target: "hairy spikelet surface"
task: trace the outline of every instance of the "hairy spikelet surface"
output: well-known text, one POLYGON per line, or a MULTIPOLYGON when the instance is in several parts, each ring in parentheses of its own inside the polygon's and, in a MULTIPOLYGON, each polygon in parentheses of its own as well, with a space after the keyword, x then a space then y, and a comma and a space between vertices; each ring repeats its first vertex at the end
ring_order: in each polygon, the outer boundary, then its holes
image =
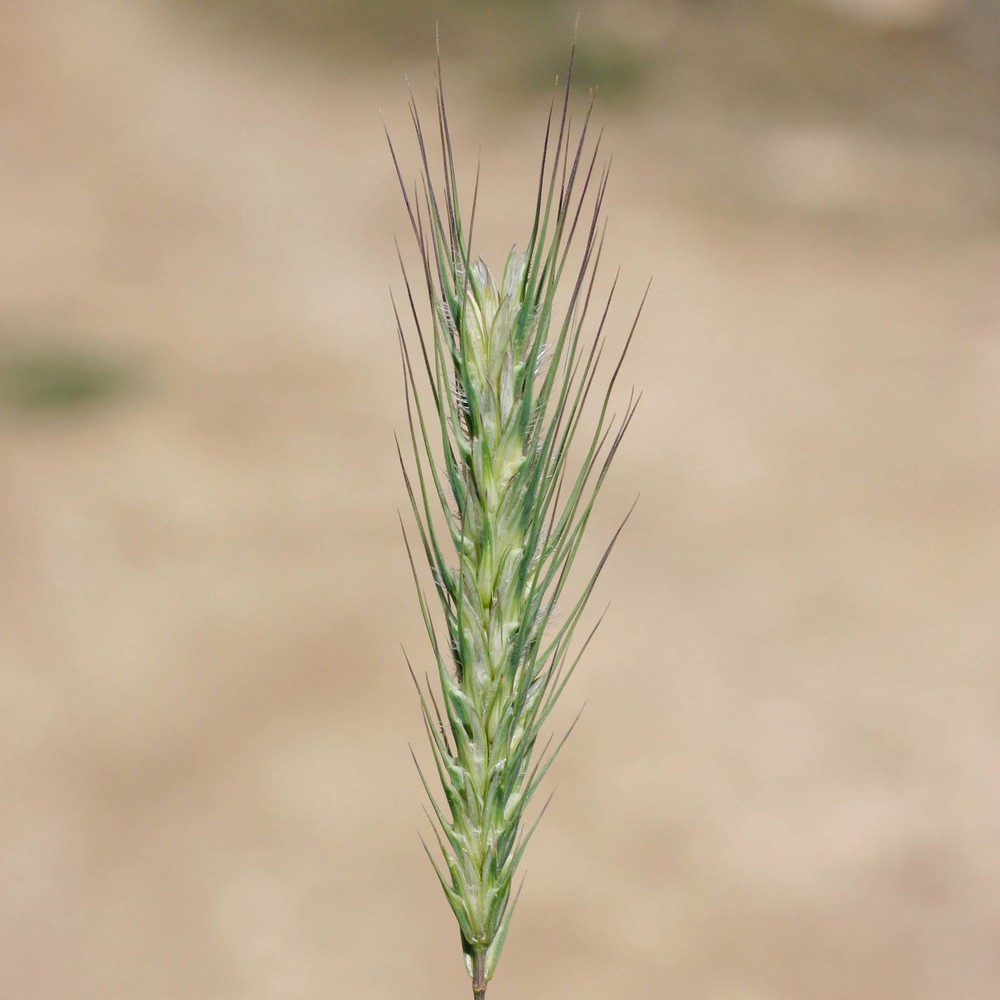
POLYGON ((410 102, 423 174, 415 193, 409 195, 390 139, 390 147, 421 258, 423 291, 431 313, 423 322, 410 279, 406 278, 407 307, 416 342, 408 340, 398 310, 396 316, 406 389, 412 469, 400 458, 422 552, 441 613, 434 612, 424 592, 409 540, 407 547, 441 688, 440 706, 431 686, 417 688, 444 802, 440 803, 421 773, 432 807, 443 864, 431 860, 457 920, 475 997, 483 997, 501 952, 513 910, 512 888, 515 872, 533 828, 525 829, 525 812, 560 746, 540 745, 544 725, 583 651, 570 649, 571 638, 618 532, 580 593, 565 601, 564 588, 594 502, 638 403, 631 396, 619 420, 609 412, 611 393, 636 326, 630 330, 572 463, 571 450, 601 366, 605 324, 614 288, 584 336, 600 249, 598 230, 608 169, 596 169, 598 141, 588 153, 589 107, 578 136, 572 139, 568 110, 572 58, 560 117, 549 111, 531 227, 523 252, 512 250, 498 279, 470 251, 478 178, 467 229, 463 222, 440 72, 436 106, 442 179, 435 184, 420 116, 410 102), (576 235, 574 266, 566 267, 576 235))

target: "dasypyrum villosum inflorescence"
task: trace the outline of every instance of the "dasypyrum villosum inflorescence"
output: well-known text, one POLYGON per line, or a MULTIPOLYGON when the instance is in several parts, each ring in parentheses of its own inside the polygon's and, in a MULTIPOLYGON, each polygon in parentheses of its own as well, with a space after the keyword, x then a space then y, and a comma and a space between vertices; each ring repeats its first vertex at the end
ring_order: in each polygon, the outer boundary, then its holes
POLYGON ((593 97, 577 137, 573 138, 569 114, 572 57, 559 117, 549 110, 532 221, 524 252, 511 251, 498 281, 471 250, 478 173, 467 228, 463 221, 439 64, 436 108, 441 160, 441 182, 434 182, 425 134, 414 102, 410 106, 422 168, 419 186, 409 195, 392 142, 390 148, 422 264, 420 286, 430 308, 424 321, 404 267, 410 338, 396 309, 413 472, 397 447, 422 551, 442 613, 435 613, 425 594, 410 543, 406 543, 440 684, 441 701, 415 681, 444 801, 440 804, 421 772, 432 807, 443 865, 427 851, 456 918, 475 998, 481 999, 496 967, 514 907, 513 878, 537 819, 527 828, 524 813, 561 744, 539 746, 543 727, 590 638, 571 656, 570 641, 621 526, 580 593, 564 603, 564 588, 597 496, 639 401, 631 394, 619 420, 610 411, 611 395, 636 326, 634 321, 589 421, 585 406, 598 379, 613 288, 599 309, 590 308, 602 240, 598 228, 609 171, 596 168, 599 139, 588 153, 588 133, 593 97), (582 424, 589 428, 573 448, 582 424), (557 312, 557 292, 566 295, 557 312))

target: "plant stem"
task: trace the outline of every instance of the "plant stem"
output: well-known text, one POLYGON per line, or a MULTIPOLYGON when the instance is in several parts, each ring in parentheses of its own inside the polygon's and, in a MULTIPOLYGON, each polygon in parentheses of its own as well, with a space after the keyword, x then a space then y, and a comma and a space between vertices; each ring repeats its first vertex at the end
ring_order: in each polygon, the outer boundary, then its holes
POLYGON ((487 983, 485 969, 484 952, 480 950, 476 950, 474 954, 473 963, 473 992, 474 1000, 485 1000, 487 983))

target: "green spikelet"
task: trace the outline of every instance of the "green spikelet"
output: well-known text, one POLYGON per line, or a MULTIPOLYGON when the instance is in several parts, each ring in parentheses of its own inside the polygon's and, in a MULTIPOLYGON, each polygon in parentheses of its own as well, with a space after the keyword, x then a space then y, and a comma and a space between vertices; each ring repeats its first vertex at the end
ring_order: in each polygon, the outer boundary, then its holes
POLYGON ((445 802, 441 805, 420 773, 432 807, 443 866, 427 851, 458 922, 475 998, 482 998, 498 961, 514 906, 512 880, 534 826, 525 830, 525 812, 561 744, 538 747, 543 726, 587 644, 571 657, 570 640, 621 526, 580 594, 564 606, 559 602, 595 500, 639 401, 631 396, 620 421, 609 413, 610 397, 635 328, 633 323, 576 463, 569 458, 600 363, 613 287, 590 336, 583 338, 601 245, 598 226, 607 180, 607 168, 595 170, 599 140, 586 152, 592 99, 579 135, 571 142, 568 109, 572 59, 556 133, 550 108, 531 228, 524 252, 511 251, 499 282, 470 250, 478 177, 468 229, 463 224, 439 66, 436 104, 443 180, 434 184, 422 124, 411 95, 411 111, 422 167, 420 186, 411 198, 390 139, 389 145, 421 259, 431 320, 426 333, 405 268, 407 305, 420 353, 412 349, 397 311, 414 476, 398 452, 421 546, 442 614, 432 613, 407 539, 420 607, 436 663, 443 705, 416 681, 428 736, 445 802), (576 233, 578 261, 561 284, 576 233), (567 296, 558 317, 554 305, 560 288, 567 296), (442 619, 448 638, 438 637, 442 619))

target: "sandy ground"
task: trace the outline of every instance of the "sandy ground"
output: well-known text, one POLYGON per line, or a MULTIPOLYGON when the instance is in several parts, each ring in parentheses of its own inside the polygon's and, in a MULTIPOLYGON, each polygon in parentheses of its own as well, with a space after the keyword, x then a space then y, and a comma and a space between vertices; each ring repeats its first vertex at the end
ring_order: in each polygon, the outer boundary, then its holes
MULTIPOLYGON (((404 417, 386 286, 398 285, 391 237, 405 222, 380 132, 378 109, 406 136, 404 68, 429 100, 427 64, 350 70, 220 38, 146 3, 49 1, 0 5, 0 324, 4 338, 47 337, 130 360, 142 374, 126 396, 80 413, 2 413, 0 435, 0 995, 16 1000, 464 997, 457 932, 419 848, 420 796, 406 746, 422 736, 398 644, 424 652, 394 512, 404 503, 391 438, 404 417)), ((597 596, 614 604, 567 701, 589 706, 552 779, 560 790, 529 853, 527 885, 491 997, 676 997, 688 1000, 987 1000, 1000 994, 1000 516, 1000 228, 995 131, 896 133, 865 120, 740 120, 651 103, 606 111, 615 163, 607 259, 623 263, 621 326, 650 274, 656 282, 628 375, 646 394, 595 522, 590 558, 637 492, 641 502, 597 596)), ((458 66, 452 118, 470 161, 483 145, 482 234, 493 255, 523 233, 508 205, 528 206, 543 102, 484 113, 473 68, 458 66)))

